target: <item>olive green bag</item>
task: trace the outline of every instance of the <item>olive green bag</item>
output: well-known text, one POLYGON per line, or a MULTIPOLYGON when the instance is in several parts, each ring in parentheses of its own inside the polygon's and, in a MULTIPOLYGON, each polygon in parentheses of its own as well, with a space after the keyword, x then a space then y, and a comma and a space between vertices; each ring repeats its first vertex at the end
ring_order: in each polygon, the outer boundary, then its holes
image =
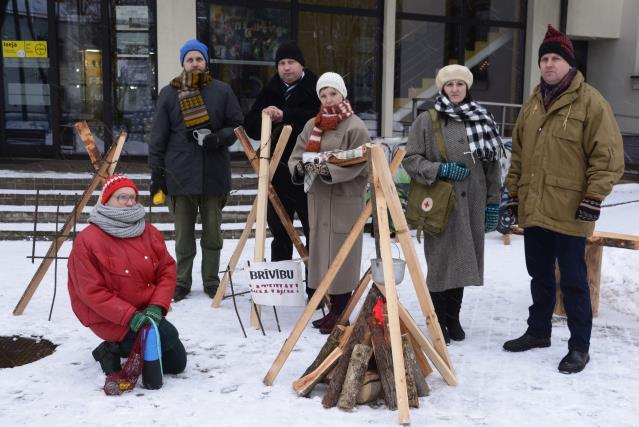
MULTIPOLYGON (((415 179, 411 179, 408 191, 408 202, 406 212, 406 219, 409 226, 417 230, 417 240, 420 241, 420 236, 422 231, 430 235, 437 235, 446 229, 448 223, 449 215, 455 205, 455 195, 453 183, 449 181, 438 179, 431 185, 425 185, 416 181, 415 179)), ((447 151, 443 141, 442 133, 436 111, 430 108, 429 112, 431 119, 435 140, 443 160, 448 162, 447 151)))

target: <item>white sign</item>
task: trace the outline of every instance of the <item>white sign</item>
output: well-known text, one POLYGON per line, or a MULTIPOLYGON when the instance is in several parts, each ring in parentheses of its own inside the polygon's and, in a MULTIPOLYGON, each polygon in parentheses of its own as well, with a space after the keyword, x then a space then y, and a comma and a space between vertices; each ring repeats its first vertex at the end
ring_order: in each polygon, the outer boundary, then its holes
POLYGON ((297 261, 279 261, 277 262, 252 262, 249 270, 251 293, 254 303, 261 305, 284 306, 303 306, 306 304, 305 291, 302 275, 301 263, 297 261))

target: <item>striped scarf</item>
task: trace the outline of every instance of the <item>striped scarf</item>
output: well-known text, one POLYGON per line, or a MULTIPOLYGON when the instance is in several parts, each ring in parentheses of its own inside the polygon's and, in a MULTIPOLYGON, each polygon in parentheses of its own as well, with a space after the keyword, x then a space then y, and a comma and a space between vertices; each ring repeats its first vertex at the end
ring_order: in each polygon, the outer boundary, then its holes
POLYGON ((506 154, 504 146, 493 117, 484 107, 473 101, 458 105, 453 104, 449 99, 441 94, 436 98, 435 107, 436 110, 445 114, 449 117, 458 122, 463 122, 466 129, 466 133, 471 155, 476 157, 481 161, 491 161, 497 159, 504 158, 506 154))
POLYGON ((327 130, 335 130, 340 122, 354 114, 350 104, 347 100, 344 100, 336 106, 326 107, 322 107, 320 111, 315 118, 315 124, 305 148, 305 152, 320 152, 321 138, 323 132, 327 130))
POLYGON ((212 79, 208 71, 204 73, 183 71, 182 73, 171 81, 170 85, 177 89, 180 108, 183 114, 185 124, 188 129, 199 125, 205 124, 209 122, 209 115, 205 104, 201 94, 200 89, 206 86, 212 79))
POLYGON ((577 72, 577 68, 573 67, 569 71, 556 85, 548 85, 541 77, 540 89, 542 97, 545 110, 547 111, 550 106, 570 85, 577 72))

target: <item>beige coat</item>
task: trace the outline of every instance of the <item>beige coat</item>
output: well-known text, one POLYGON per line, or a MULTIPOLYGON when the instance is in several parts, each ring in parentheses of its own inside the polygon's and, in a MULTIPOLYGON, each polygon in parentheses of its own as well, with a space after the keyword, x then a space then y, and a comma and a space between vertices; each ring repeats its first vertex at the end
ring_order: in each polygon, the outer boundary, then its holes
POLYGON ((619 129, 610 106, 598 91, 585 82, 581 73, 578 71, 569 88, 552 103, 547 113, 544 108, 539 86, 523 106, 514 129, 511 166, 505 182, 510 194, 517 194, 519 201, 519 225, 523 228, 537 226, 568 235, 587 237, 592 235, 596 223, 575 220, 576 209, 586 193, 605 198, 611 191, 613 186, 622 176, 624 168, 623 145, 619 129))
MULTIPOLYGON (((317 176, 308 193, 308 204, 310 233, 308 275, 308 286, 313 289, 317 288, 358 217, 365 207, 365 190, 367 182, 368 170, 366 162, 356 165, 343 167, 327 164, 331 174, 331 181, 317 176)), ((367 129, 359 117, 354 115, 339 123, 336 130, 323 132, 321 139, 321 151, 353 149, 371 141, 367 129)), ((361 234, 334 280, 329 290, 329 294, 342 294, 352 291, 360 280, 362 241, 361 234)), ((288 163, 289 169, 292 176, 296 164, 301 160, 309 137, 314 126, 314 119, 310 119, 299 136, 288 163)))

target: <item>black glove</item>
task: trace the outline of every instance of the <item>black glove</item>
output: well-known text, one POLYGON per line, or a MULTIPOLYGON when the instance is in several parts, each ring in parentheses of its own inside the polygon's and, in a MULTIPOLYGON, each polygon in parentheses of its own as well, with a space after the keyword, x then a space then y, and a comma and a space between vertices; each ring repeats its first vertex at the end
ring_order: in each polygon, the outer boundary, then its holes
POLYGON ((204 138, 203 143, 203 149, 210 152, 218 150, 221 146, 222 145, 220 139, 219 135, 216 133, 211 133, 204 138))
POLYGON ((294 174, 299 178, 303 177, 304 176, 306 172, 303 161, 301 160, 297 163, 296 164, 294 170, 294 174))
POLYGON ((153 169, 151 174, 150 194, 152 198, 160 189, 166 194, 168 194, 167 185, 166 187, 166 182, 163 170, 159 169, 153 169))

